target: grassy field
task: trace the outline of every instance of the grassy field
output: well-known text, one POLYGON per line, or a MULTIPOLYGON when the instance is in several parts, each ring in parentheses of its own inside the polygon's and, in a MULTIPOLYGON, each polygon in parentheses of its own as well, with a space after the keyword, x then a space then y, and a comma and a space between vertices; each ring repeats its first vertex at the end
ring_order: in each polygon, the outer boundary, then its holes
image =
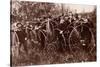
POLYGON ((11 62, 12 66, 21 66, 32 65, 36 65, 51 64, 56 64, 69 63, 84 62, 96 61, 96 53, 95 49, 92 53, 91 51, 92 54, 90 54, 90 53, 83 50, 79 51, 78 51, 75 53, 74 54, 68 51, 67 50, 63 52, 59 52, 55 46, 55 44, 53 44, 53 43, 46 46, 45 49, 41 49, 39 42, 38 44, 33 44, 28 47, 28 53, 27 55, 23 49, 23 45, 21 49, 20 48, 21 52, 20 55, 17 55, 17 50, 13 45, 12 50, 13 48, 12 55, 11 59, 12 63, 11 62))

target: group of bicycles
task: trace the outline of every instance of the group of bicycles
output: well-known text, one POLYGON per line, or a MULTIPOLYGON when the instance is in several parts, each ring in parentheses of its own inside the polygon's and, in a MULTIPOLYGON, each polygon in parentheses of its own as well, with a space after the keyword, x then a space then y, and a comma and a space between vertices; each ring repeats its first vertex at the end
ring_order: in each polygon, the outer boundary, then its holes
MULTIPOLYGON (((55 46, 59 52, 60 51, 63 52, 68 51, 72 53, 75 53, 77 51, 83 51, 81 50, 87 51, 91 53, 95 48, 96 45, 94 44, 96 44, 94 36, 94 34, 91 27, 92 25, 91 26, 91 21, 86 17, 82 17, 81 15, 77 14, 73 15, 75 14, 70 13, 67 15, 68 14, 64 15, 61 15, 57 17, 53 18, 49 16, 50 17, 44 17, 36 19, 39 21, 35 22, 26 22, 26 25, 22 25, 24 26, 22 27, 25 31, 26 29, 29 30, 26 35, 27 35, 26 38, 27 42, 28 40, 30 44, 31 41, 33 46, 35 44, 40 44, 42 50, 46 48, 47 45, 56 44, 55 46)), ((15 40, 16 39, 12 39, 14 43, 15 40)))

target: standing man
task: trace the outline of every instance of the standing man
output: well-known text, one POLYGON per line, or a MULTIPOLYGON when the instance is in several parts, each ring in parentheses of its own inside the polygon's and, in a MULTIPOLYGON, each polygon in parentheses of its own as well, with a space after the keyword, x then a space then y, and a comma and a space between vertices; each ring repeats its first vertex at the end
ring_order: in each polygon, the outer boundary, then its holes
POLYGON ((57 35, 58 41, 58 50, 61 52, 65 51, 66 46, 66 42, 65 38, 64 33, 67 27, 67 22, 65 22, 64 16, 61 16, 60 19, 60 24, 58 26, 58 31, 57 35))
POLYGON ((31 37, 31 32, 32 30, 31 29, 30 22, 26 22, 25 31, 27 39, 26 43, 27 41, 27 45, 29 48, 32 44, 31 37))
POLYGON ((18 41, 18 46, 19 50, 18 51, 20 55, 20 51, 22 45, 23 46, 26 53, 27 53, 27 44, 25 43, 27 38, 26 39, 26 34, 23 29, 23 27, 21 23, 17 23, 16 26, 17 26, 17 30, 15 32, 19 40, 18 41))

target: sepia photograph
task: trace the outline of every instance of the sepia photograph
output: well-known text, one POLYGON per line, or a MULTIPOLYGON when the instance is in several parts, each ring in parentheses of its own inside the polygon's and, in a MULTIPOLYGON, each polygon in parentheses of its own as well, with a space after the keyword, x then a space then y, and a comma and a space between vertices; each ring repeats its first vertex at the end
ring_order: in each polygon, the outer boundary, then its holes
POLYGON ((22 66, 41 65, 60 64, 71 63, 75 63, 92 62, 96 62, 97 60, 97 48, 96 37, 97 31, 96 27, 97 21, 97 6, 95 5, 82 4, 66 3, 61 3, 45 2, 27 1, 14 0, 10 0, 10 66, 22 66))

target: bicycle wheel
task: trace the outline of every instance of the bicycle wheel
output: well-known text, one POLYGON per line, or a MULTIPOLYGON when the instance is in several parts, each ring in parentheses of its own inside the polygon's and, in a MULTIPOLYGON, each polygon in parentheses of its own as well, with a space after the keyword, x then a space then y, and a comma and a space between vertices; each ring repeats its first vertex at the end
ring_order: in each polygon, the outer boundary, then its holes
POLYGON ((88 52, 89 51, 90 51, 92 46, 93 46, 94 42, 94 37, 92 31, 91 32, 90 28, 87 28, 89 27, 82 25, 78 25, 80 26, 76 26, 71 32, 69 36, 69 43, 70 49, 73 53, 79 51, 77 52, 84 50, 88 52), (88 49, 89 49, 90 50, 88 50, 88 49))
POLYGON ((78 31, 80 34, 80 40, 81 44, 84 48, 83 49, 88 52, 92 49, 93 46, 94 48, 95 42, 94 35, 91 29, 85 25, 80 25, 76 27, 78 31), (82 42, 83 39, 84 42, 82 42))
POLYGON ((70 34, 68 39, 70 51, 73 53, 81 50, 80 39, 80 35, 76 28, 73 28, 73 29, 70 34))
POLYGON ((16 33, 17 32, 11 32, 11 52, 12 56, 14 56, 18 57, 19 55, 19 51, 20 49, 18 43, 19 39, 16 33))

